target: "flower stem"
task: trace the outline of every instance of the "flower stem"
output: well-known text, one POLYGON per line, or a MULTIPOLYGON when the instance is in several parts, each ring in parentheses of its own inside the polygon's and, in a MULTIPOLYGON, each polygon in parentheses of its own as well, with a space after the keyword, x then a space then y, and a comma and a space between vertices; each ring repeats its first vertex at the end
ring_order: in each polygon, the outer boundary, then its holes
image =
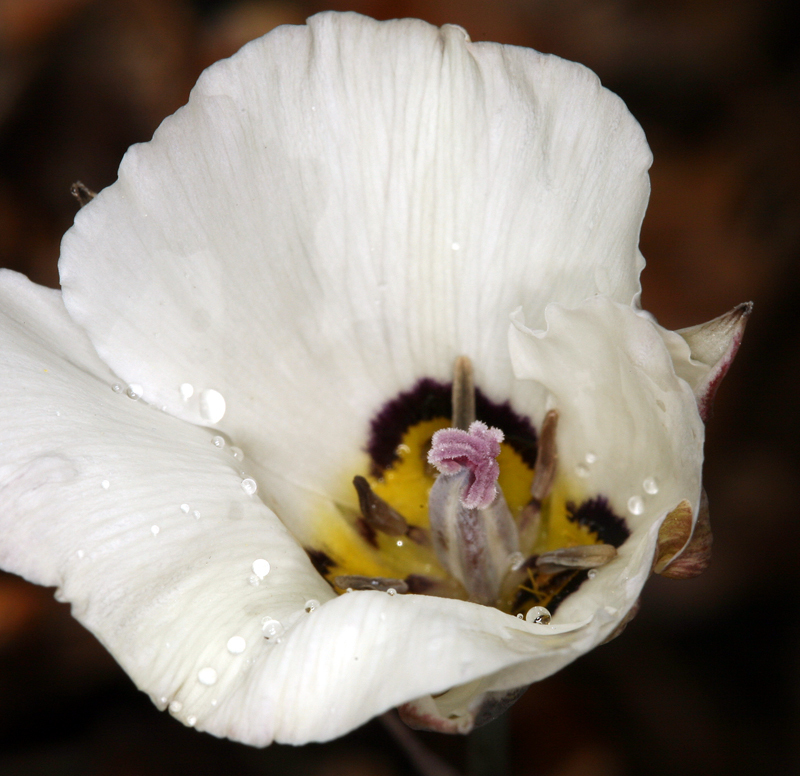
POLYGON ((467 776, 509 776, 509 751, 510 737, 508 719, 508 713, 504 713, 491 722, 473 731, 467 738, 467 776))

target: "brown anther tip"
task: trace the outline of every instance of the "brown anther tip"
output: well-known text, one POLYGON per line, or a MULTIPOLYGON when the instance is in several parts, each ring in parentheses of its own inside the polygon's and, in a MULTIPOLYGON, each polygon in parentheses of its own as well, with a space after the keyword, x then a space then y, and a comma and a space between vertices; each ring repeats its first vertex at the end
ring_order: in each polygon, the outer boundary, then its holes
POLYGON ((76 181, 71 185, 70 190, 71 195, 77 200, 81 208, 87 204, 96 196, 96 192, 92 191, 84 184, 80 181, 76 181))
POLYGON ((376 530, 391 536, 404 536, 408 530, 408 524, 402 516, 381 498, 374 493, 368 481, 362 476, 356 475, 353 480, 353 484, 357 492, 360 510, 365 521, 368 525, 376 530))

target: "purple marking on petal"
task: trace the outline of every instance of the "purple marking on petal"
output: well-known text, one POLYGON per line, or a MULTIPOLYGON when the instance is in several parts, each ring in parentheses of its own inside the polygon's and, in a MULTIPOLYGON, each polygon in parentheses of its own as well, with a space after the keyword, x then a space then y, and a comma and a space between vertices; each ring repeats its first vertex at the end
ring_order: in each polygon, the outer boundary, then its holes
POLYGON ((461 499, 462 504, 468 509, 482 509, 488 507, 496 497, 496 484, 499 473, 499 465, 495 459, 500 454, 500 445, 504 437, 503 432, 496 428, 491 428, 479 421, 474 421, 467 431, 453 428, 441 429, 433 435, 431 448, 427 460, 443 474, 455 474, 463 468, 469 469, 470 475, 469 482, 461 499))

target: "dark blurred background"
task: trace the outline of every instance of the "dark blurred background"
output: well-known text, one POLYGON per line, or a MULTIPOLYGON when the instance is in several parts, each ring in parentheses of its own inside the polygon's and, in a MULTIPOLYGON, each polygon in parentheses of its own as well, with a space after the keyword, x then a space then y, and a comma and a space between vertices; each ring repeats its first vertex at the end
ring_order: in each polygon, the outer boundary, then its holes
MULTIPOLYGON (((247 0, 0 0, 0 264, 24 272, 37 282, 56 286, 59 241, 78 208, 68 189, 79 178, 95 191, 113 182, 121 156, 131 143, 149 139, 159 122, 184 103, 200 70, 280 23, 299 23, 319 9, 355 10, 380 18, 418 16, 436 24, 458 22, 476 39, 520 44, 580 61, 596 71, 606 86, 621 95, 644 127, 655 155, 651 202, 642 232, 644 303, 670 329, 696 324, 751 298, 757 305, 739 357, 721 391, 708 429, 706 479, 715 534, 715 556, 709 572, 693 581, 651 580, 641 613, 622 637, 530 690, 511 712, 513 774, 534 776, 633 776, 800 773, 800 517, 795 499, 800 448, 797 395, 800 382, 800 186, 800 74, 798 58, 799 7, 787 0, 396 0, 353 0, 349 4, 247 0)), ((0 773, 4 776, 136 776, 301 773, 310 776, 397 776, 411 771, 408 759, 376 721, 332 744, 255 750, 191 731, 155 709, 49 591, 0 574, 0 773)), ((424 734, 422 740, 454 765, 463 768, 463 740, 424 734)))

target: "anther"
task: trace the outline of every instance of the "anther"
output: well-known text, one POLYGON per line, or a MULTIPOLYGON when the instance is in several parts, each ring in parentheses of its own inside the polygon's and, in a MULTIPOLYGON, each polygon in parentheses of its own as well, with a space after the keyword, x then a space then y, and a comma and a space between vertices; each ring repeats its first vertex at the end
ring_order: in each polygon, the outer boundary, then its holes
POLYGON ((471 360, 465 356, 461 356, 455 360, 452 390, 452 427, 466 431, 476 419, 474 378, 471 360))
POLYGON ((556 434, 558 418, 558 412, 550 409, 545 416, 539 434, 535 472, 531 488, 532 499, 540 504, 548 495, 552 487, 556 474, 558 459, 556 443, 556 434))
POLYGON ((394 589, 396 593, 402 594, 407 593, 409 588, 407 583, 401 579, 362 576, 358 575, 343 575, 335 577, 334 582, 337 587, 344 589, 350 588, 354 590, 374 590, 382 592, 386 592, 390 589, 394 589))
POLYGON ((357 492, 361 514, 368 525, 376 530, 391 536, 404 536, 408 531, 409 527, 404 517, 390 506, 382 499, 374 493, 368 482, 363 476, 358 475, 354 477, 353 484, 357 492))
POLYGON ((569 570, 579 570, 597 568, 604 566, 615 558, 617 554, 616 548, 608 544, 597 544, 562 548, 553 551, 544 553, 536 559, 536 568, 544 574, 554 574, 569 570))

